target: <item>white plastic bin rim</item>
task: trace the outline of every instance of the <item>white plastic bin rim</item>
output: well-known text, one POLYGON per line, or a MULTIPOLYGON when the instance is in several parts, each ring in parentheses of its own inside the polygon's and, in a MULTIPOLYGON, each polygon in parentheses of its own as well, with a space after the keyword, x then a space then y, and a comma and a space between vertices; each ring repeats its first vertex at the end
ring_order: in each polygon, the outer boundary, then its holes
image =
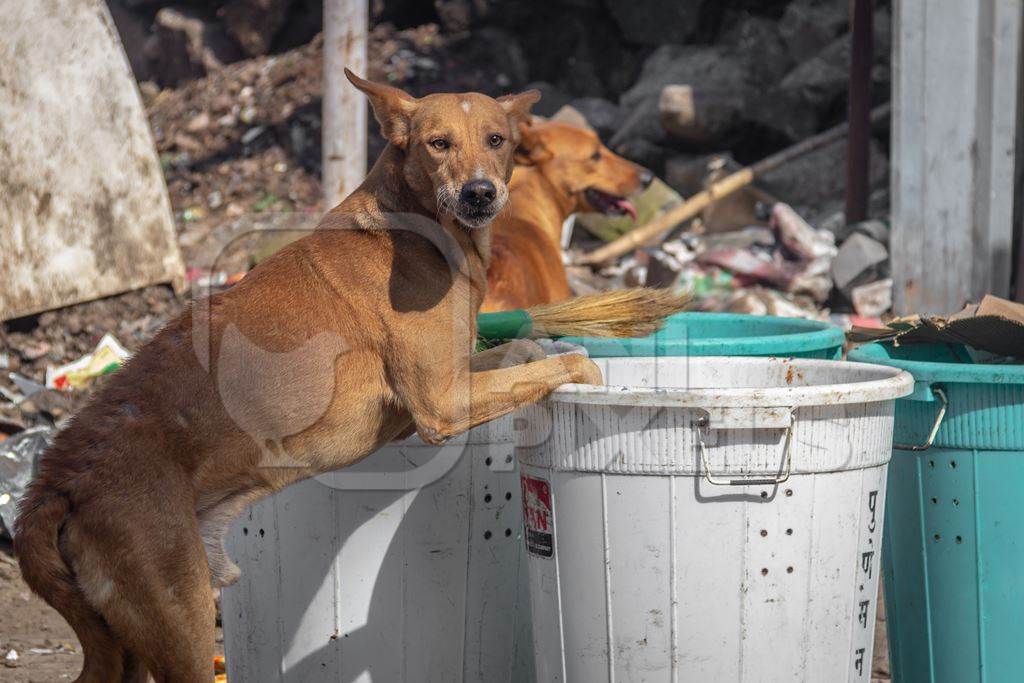
POLYGON ((895 399, 911 394, 914 384, 913 377, 906 371, 879 365, 814 359, 719 357, 602 358, 606 376, 617 375, 631 367, 661 369, 674 386, 597 386, 577 384, 564 384, 550 395, 550 401, 579 404, 705 408, 718 406, 734 408, 749 407, 796 407, 875 402, 895 399), (679 386, 683 374, 687 386, 679 386))

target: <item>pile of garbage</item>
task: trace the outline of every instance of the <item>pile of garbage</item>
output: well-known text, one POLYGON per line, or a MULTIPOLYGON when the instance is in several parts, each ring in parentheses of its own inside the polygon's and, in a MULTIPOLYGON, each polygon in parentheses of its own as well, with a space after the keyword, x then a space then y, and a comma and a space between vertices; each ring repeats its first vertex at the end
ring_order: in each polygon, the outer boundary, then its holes
POLYGON ((888 276, 888 254, 886 244, 871 236, 889 232, 885 222, 869 221, 848 227, 849 236, 837 247, 836 234, 827 228, 813 228, 787 204, 761 205, 766 221, 736 230, 717 233, 685 232, 655 247, 643 249, 598 273, 609 279, 609 285, 671 287, 691 293, 695 309, 828 320, 833 306, 840 312, 835 319, 848 329, 851 312, 864 325, 864 319, 879 319, 892 305, 892 280, 888 276))
MULTIPOLYGON (((612 264, 591 268, 570 265, 634 226, 622 226, 625 219, 582 216, 566 254, 572 286, 580 294, 611 288, 639 286, 670 287, 690 293, 696 310, 833 320, 848 329, 852 324, 877 325, 893 303, 888 257, 889 226, 880 219, 846 225, 839 211, 814 227, 791 206, 755 185, 712 203, 701 215, 680 225, 658 244, 630 251, 612 264)), ((662 184, 656 184, 635 201, 640 217, 656 216, 682 203, 685 198, 662 184)), ((731 163, 714 155, 707 161, 704 186, 713 183, 731 163)))
POLYGON ((6 322, 0 335, 0 492, 0 537, 4 534, 3 526, 12 523, 15 504, 29 479, 35 457, 43 449, 55 430, 81 408, 104 376, 114 371, 173 317, 182 311, 185 302, 168 287, 154 286, 113 297, 84 303, 32 317, 6 322))

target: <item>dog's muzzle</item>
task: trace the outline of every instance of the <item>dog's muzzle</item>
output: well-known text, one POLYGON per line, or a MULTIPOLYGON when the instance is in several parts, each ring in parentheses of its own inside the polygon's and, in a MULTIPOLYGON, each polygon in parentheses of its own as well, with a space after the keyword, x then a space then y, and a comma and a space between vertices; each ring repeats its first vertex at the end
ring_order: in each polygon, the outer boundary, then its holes
POLYGON ((470 207, 476 210, 482 210, 493 204, 497 194, 497 189, 491 181, 484 179, 477 179, 464 184, 460 192, 460 203, 470 207))
POLYGON ((503 201, 499 199, 499 193, 494 183, 485 179, 478 179, 465 183, 460 191, 456 213, 456 218, 467 227, 474 228, 482 227, 491 221, 500 209, 503 201))

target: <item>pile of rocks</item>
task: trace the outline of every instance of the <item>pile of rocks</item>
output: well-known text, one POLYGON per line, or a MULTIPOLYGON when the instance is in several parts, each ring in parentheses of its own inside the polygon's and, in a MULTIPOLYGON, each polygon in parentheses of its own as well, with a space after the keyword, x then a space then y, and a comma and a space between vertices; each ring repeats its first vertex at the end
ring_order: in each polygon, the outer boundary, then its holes
POLYGON ((108 6, 138 81, 154 81, 161 86, 170 87, 207 74, 239 60, 288 49, 307 43, 322 29, 322 2, 318 0, 217 0, 200 3, 167 2, 160 0, 108 0, 108 6))

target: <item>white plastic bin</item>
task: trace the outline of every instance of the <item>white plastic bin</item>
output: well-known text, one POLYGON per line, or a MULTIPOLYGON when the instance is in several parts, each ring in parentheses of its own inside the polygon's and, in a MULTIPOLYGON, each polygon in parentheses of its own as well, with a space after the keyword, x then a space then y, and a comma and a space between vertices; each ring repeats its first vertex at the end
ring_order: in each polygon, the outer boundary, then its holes
POLYGON ((243 571, 239 582, 221 593, 228 678, 237 683, 391 682, 532 681, 533 667, 528 598, 517 469, 513 456, 511 416, 478 428, 440 448, 426 445, 417 438, 385 447, 356 466, 297 484, 251 507, 233 526, 226 543, 230 555, 243 571))
POLYGON ((608 388, 565 385, 547 401, 520 412, 515 444, 520 463, 538 681, 597 682, 601 681, 788 682, 870 681, 872 650, 887 465, 890 455, 894 399, 912 391, 910 374, 878 366, 818 360, 706 357, 602 359, 608 388))

